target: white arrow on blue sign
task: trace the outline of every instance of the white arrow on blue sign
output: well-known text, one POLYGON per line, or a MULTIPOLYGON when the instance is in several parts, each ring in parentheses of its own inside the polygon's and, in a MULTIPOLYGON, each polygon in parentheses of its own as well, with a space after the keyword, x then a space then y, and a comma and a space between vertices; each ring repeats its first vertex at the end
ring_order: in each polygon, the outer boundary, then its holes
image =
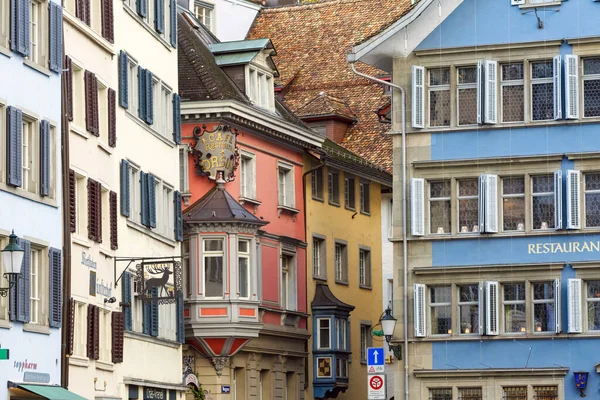
POLYGON ((380 347, 375 347, 371 348, 367 348, 367 365, 368 367, 373 366, 383 366, 385 361, 384 349, 380 347))

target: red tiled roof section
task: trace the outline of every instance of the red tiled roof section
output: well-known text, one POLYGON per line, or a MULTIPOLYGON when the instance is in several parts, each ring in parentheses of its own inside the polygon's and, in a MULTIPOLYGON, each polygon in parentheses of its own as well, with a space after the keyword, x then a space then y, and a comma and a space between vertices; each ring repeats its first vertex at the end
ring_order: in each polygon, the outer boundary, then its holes
POLYGON ((350 119, 354 119, 355 115, 344 100, 328 94, 324 92, 320 92, 317 96, 310 100, 308 103, 296 110, 295 114, 299 117, 334 115, 345 117, 350 119))
MULTIPOLYGON (((364 41, 392 24, 411 8, 411 0, 333 0, 319 3, 261 9, 251 28, 247 38, 270 38, 277 52, 274 59, 280 73, 279 82, 289 85, 284 89, 286 105, 295 112, 305 105, 322 91, 346 101, 358 120, 347 132, 342 145, 388 171, 392 172, 392 140, 386 133, 390 125, 380 124, 376 111, 389 100, 389 96, 384 95, 382 86, 354 75, 346 58, 353 45, 364 41)), ((357 62, 357 69, 370 75, 382 75, 388 73, 357 62)))

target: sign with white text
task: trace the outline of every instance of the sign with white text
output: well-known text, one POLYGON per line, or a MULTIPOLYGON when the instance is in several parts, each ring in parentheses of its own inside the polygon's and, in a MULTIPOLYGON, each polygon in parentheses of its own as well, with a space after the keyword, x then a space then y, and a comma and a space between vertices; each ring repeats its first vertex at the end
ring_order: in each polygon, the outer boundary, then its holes
POLYGON ((378 375, 368 375, 367 377, 368 383, 367 381, 368 389, 368 400, 386 400, 385 389, 385 375, 382 374, 378 375))

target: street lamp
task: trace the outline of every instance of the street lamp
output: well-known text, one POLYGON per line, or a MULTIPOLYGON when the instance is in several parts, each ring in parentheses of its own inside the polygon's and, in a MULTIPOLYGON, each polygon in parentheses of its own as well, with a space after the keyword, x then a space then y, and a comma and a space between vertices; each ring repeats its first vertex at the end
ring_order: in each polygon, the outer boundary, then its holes
POLYGON ((385 310, 384 314, 380 320, 385 339, 389 347, 389 350, 392 351, 397 360, 402 360, 402 346, 399 344, 395 344, 395 345, 391 343, 394 333, 395 327, 397 320, 393 317, 391 309, 389 307, 385 310))
POLYGON ((13 231, 9 237, 9 244, 1 251, 3 264, 8 271, 3 274, 9 283, 9 287, 0 287, 0 296, 5 297, 7 296, 9 291, 16 283, 20 277, 20 273, 22 262, 24 255, 24 251, 17 242, 17 236, 15 235, 13 231))

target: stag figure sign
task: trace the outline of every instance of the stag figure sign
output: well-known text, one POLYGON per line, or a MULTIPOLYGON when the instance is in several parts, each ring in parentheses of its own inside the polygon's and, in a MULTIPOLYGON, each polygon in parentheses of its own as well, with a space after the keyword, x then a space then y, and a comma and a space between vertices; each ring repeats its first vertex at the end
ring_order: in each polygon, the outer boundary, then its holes
POLYGON ((139 296, 145 301, 157 301, 161 304, 173 303, 176 299, 176 294, 181 291, 181 263, 171 260, 166 261, 159 261, 143 262, 137 265, 137 279, 140 284, 139 296), (159 289, 154 292, 158 295, 152 296, 153 288, 159 289))

